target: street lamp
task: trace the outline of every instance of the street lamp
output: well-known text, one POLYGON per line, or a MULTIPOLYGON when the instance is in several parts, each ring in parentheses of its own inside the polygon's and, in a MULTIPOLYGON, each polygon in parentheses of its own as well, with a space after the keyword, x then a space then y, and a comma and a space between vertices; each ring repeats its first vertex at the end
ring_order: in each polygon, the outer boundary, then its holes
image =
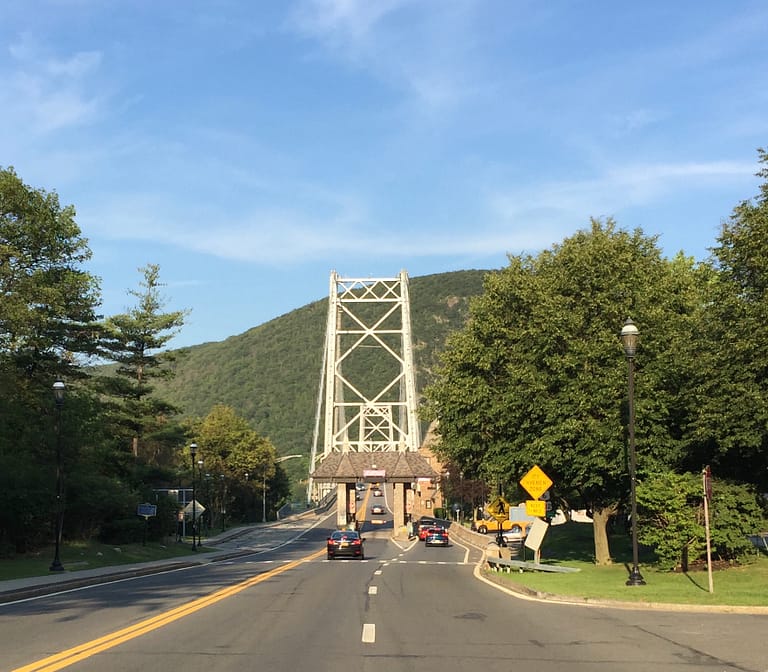
POLYGON ((193 442, 189 447, 192 463, 192 543, 192 547, 193 551, 197 551, 196 540, 196 503, 195 499, 196 495, 195 491, 196 487, 195 472, 195 458, 197 451, 197 444, 193 442))
POLYGON ((48 571, 65 571, 60 559, 60 548, 62 536, 63 518, 63 488, 62 471, 61 426, 62 409, 64 401, 65 385, 62 381, 56 381, 53 385, 54 398, 57 410, 56 441, 56 511, 55 552, 53 561, 48 571))
POLYGON ((646 583, 639 570, 638 563, 637 518, 636 481, 636 465, 634 392, 634 360, 636 353, 639 334, 639 330, 629 317, 621 330, 621 339, 628 362, 628 427, 630 458, 631 499, 631 523, 633 562, 633 566, 626 585, 631 586, 645 585, 646 583))
MULTIPOLYGON (((263 473, 262 504, 262 523, 267 523, 266 508, 266 484, 267 478, 265 469, 263 473)), ((277 464, 285 461, 291 459, 303 457, 299 454, 293 454, 276 458, 274 463, 277 464)))
MULTIPOLYGON (((199 528, 197 538, 198 536, 198 547, 202 547, 201 536, 202 536, 203 518, 205 505, 200 505, 204 508, 199 517, 199 528)), ((197 460, 198 470, 198 475, 200 479, 201 483, 201 489, 203 484, 203 469, 204 461, 201 456, 201 458, 197 460)), ((210 503, 207 504, 210 506, 210 503)))

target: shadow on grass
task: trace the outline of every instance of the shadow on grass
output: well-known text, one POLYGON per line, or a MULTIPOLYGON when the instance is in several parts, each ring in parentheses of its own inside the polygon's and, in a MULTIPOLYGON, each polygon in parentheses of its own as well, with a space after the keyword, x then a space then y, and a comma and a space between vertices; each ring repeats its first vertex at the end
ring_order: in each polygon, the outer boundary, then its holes
MULTIPOLYGON (((543 556, 560 561, 575 561, 589 563, 595 563, 595 557, 593 527, 591 523, 570 522, 550 527, 544 539, 542 547, 543 556)), ((609 548, 613 561, 628 566, 632 564, 632 550, 630 535, 613 533, 609 535, 609 548)), ((652 551, 641 546, 639 552, 641 564, 650 565, 656 563, 656 558, 652 551)))
POLYGON ((708 586, 701 585, 695 580, 691 574, 687 572, 683 572, 684 575, 689 582, 694 586, 700 590, 705 592, 709 592, 708 586))

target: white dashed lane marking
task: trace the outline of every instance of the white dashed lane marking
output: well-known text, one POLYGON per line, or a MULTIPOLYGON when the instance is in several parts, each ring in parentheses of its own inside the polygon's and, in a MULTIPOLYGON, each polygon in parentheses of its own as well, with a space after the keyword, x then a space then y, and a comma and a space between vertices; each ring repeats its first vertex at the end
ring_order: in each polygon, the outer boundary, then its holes
POLYGON ((363 625, 362 634, 362 643, 375 643, 375 624, 368 623, 363 625))

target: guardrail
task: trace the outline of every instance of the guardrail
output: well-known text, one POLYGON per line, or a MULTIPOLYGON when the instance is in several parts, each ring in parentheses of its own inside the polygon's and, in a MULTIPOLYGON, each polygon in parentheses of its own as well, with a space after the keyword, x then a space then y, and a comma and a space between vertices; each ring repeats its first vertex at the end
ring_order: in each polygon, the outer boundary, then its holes
POLYGON ((565 567, 557 565, 549 565, 538 563, 519 560, 509 559, 501 557, 496 558, 486 556, 486 562, 491 569, 509 572, 516 568, 519 572, 528 571, 540 571, 562 573, 571 573, 580 571, 580 568, 565 567))
POLYGON ((562 573, 579 572, 579 568, 566 567, 516 559, 507 556, 512 555, 514 550, 522 550, 522 543, 519 549, 504 547, 500 548, 495 542, 489 541, 487 536, 467 529, 460 525, 454 523, 450 528, 450 533, 475 547, 484 551, 486 564, 491 570, 508 572, 515 571, 540 571, 562 573))

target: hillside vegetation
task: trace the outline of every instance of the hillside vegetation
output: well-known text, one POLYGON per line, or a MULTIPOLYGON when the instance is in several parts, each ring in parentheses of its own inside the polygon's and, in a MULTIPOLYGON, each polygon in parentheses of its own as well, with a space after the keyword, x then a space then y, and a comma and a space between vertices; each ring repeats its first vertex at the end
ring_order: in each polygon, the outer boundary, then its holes
MULTIPOLYGON (((185 416, 205 416, 215 404, 226 404, 249 421, 260 434, 271 439, 280 454, 310 454, 321 373, 328 304, 327 297, 307 305, 224 341, 204 344, 179 351, 174 379, 157 384, 157 394, 182 408, 185 416)), ((431 379, 447 335, 461 327, 467 318, 470 298, 481 294, 484 275, 489 271, 469 270, 411 278, 409 282, 417 387, 419 392, 431 379)), ((369 375, 376 376, 375 370, 370 370, 369 375)), ((292 461, 284 466, 293 467, 292 461)))

